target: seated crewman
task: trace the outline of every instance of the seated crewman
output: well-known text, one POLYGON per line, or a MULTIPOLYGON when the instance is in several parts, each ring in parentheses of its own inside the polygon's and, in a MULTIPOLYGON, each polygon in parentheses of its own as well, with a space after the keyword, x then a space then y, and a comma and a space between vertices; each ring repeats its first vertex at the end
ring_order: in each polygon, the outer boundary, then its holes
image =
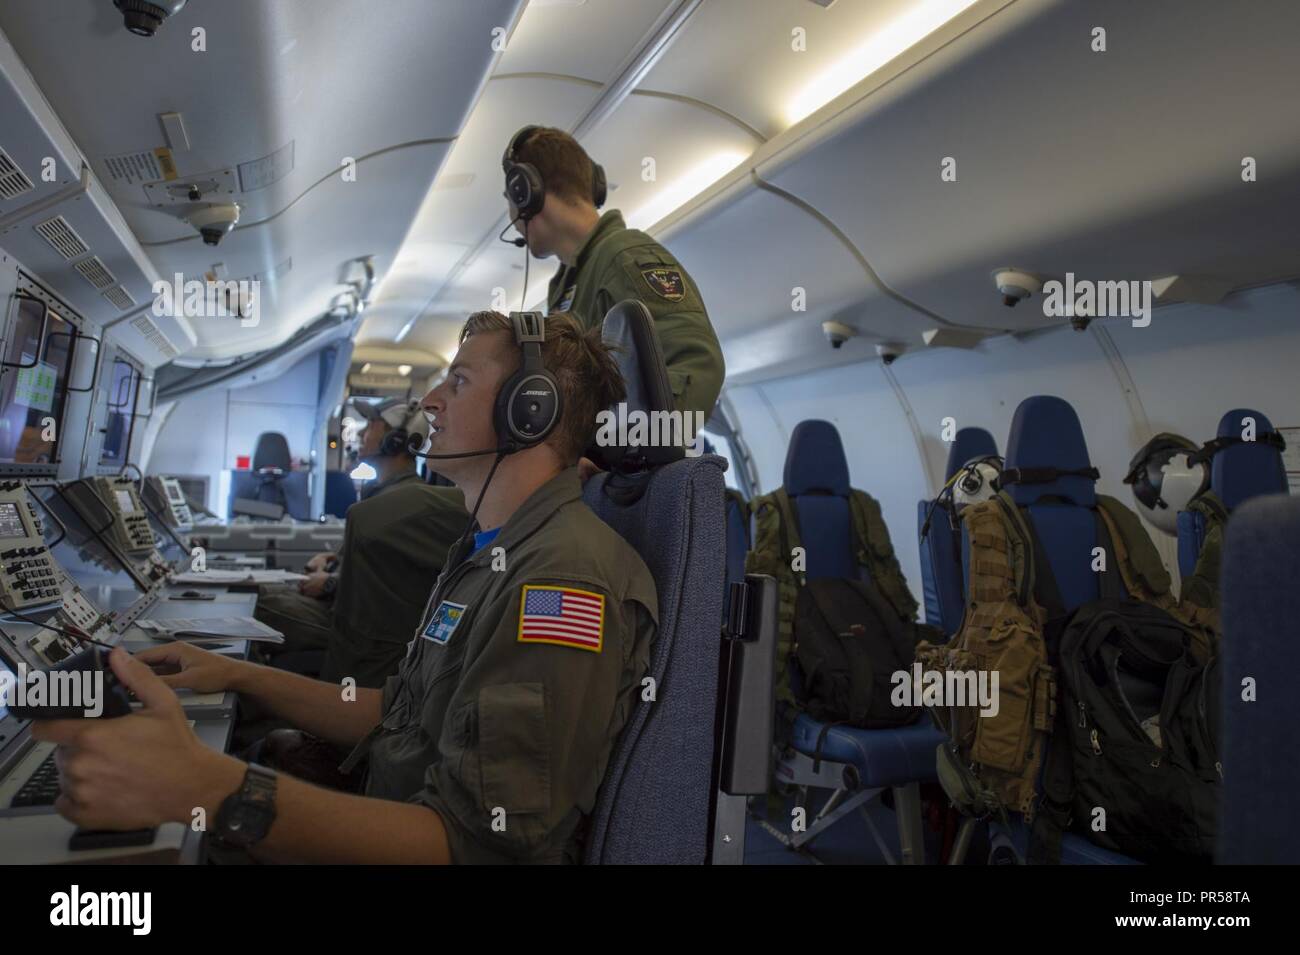
MULTIPOLYGON (((359 459, 375 469, 376 478, 364 487, 360 501, 348 510, 344 541, 338 552, 326 552, 313 556, 306 566, 308 577, 296 585, 265 585, 260 588, 254 616, 284 634, 285 643, 261 648, 270 658, 291 651, 327 649, 334 629, 336 597, 341 577, 342 559, 348 548, 348 531, 364 516, 373 521, 377 512, 373 507, 359 513, 360 503, 405 486, 422 483, 406 440, 412 434, 427 435, 429 427, 417 402, 399 398, 391 398, 374 404, 357 402, 358 411, 368 422, 360 435, 359 459)), ((447 521, 463 520, 460 498, 448 498, 441 510, 447 512, 447 521)), ((428 593, 427 582, 411 600, 421 604, 428 593)), ((432 581, 441 567, 441 559, 426 580, 432 581)), ((449 546, 456 534, 443 535, 445 546, 449 546)))
POLYGON ((596 414, 624 396, 623 382, 597 331, 585 332, 568 316, 548 317, 539 358, 555 382, 559 420, 543 441, 501 454, 551 386, 515 372, 538 361, 536 342, 522 345, 511 320, 491 312, 471 315, 446 380, 423 399, 432 423, 431 452, 461 455, 438 463, 466 495, 485 530, 456 545, 399 672, 382 691, 344 688, 176 644, 151 649, 134 658, 113 650, 113 669, 144 703, 142 711, 116 720, 41 721, 32 733, 61 746, 59 813, 87 828, 134 828, 193 819, 196 807, 205 808, 209 834, 222 843, 245 847, 258 859, 304 862, 571 862, 580 859, 582 835, 617 738, 633 707, 658 623, 654 582, 637 553, 582 502, 576 461, 596 432, 596 414), (231 687, 328 742, 369 748, 365 797, 319 788, 206 749, 191 729, 169 684, 209 692, 231 687), (493 414, 497 393, 509 379, 517 399, 493 414), (159 678, 146 664, 181 670, 159 678))

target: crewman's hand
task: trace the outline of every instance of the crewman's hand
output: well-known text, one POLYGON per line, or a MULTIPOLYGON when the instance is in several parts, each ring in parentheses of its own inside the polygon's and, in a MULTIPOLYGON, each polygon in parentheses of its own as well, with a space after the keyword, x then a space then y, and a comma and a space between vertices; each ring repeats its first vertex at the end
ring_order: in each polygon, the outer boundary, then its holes
POLYGON ((299 589, 301 593, 307 596, 319 599, 324 598, 328 592, 326 582, 331 575, 322 571, 318 571, 309 575, 306 579, 299 582, 299 589))
POLYGON ((147 648, 137 653, 133 659, 157 671, 157 678, 168 687, 189 689, 199 693, 214 693, 233 689, 240 669, 252 665, 182 642, 147 648))
POLYGON ((38 720, 33 723, 32 738, 59 744, 54 758, 59 770, 61 793, 54 806, 61 815, 83 828, 129 829, 150 827, 171 821, 191 823, 194 808, 202 806, 211 814, 211 803, 238 789, 244 773, 241 762, 205 747, 191 730, 176 694, 144 664, 117 647, 109 656, 111 668, 121 682, 142 702, 143 708, 131 715, 114 719, 38 720))
POLYGON ((328 562, 336 555, 332 552, 322 552, 312 557, 307 563, 305 568, 308 573, 314 573, 324 571, 328 562))

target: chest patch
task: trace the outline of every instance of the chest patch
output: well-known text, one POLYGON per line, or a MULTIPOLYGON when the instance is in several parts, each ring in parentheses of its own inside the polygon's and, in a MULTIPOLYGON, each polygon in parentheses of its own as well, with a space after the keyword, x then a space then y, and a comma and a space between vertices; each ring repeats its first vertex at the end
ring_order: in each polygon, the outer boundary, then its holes
POLYGON ((522 589, 520 615, 517 641, 523 643, 545 643, 577 648, 598 653, 602 651, 604 598, 602 594, 565 587, 524 585, 522 589))
POLYGON ((467 605, 444 600, 438 606, 432 618, 422 634, 424 638, 443 645, 447 644, 453 634, 460 623, 467 605))
POLYGON ((641 275, 652 290, 663 299, 673 302, 681 301, 685 295, 684 279, 679 269, 668 267, 641 268, 641 275))

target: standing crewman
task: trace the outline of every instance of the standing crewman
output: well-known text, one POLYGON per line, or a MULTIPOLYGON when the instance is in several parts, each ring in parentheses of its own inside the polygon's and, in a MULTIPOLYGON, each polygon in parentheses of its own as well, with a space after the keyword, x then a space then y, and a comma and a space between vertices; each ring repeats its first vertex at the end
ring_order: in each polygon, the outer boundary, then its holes
POLYGON ((638 299, 651 311, 659 337, 677 411, 701 413, 707 422, 723 386, 725 367, 720 346, 694 281, 669 251, 644 232, 627 228, 619 210, 597 211, 606 199, 605 174, 570 134, 556 128, 527 126, 513 136, 502 158, 510 219, 534 257, 557 256, 562 264, 549 285, 547 304, 549 312, 573 312, 586 328, 599 327, 610 307, 626 299, 638 299))

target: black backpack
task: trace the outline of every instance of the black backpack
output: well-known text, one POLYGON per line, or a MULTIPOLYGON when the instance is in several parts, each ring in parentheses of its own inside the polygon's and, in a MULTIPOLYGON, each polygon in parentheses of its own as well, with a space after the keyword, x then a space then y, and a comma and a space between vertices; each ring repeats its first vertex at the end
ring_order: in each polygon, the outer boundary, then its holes
POLYGON ((807 581, 797 596, 793 626, 796 658, 802 678, 801 692, 796 695, 803 709, 818 720, 867 728, 887 728, 910 724, 920 715, 920 707, 895 707, 890 700, 896 671, 908 671, 910 681, 917 639, 915 625, 901 620, 893 607, 871 583, 837 578, 818 578, 807 581))
POLYGON ((1081 605, 1069 618, 1060 634, 1058 649, 1057 717, 1043 776, 1043 803, 1035 822, 1030 857, 1035 862, 1059 862, 1059 835, 1067 826, 1102 847, 1151 863, 1211 862, 1215 840, 1218 785, 1222 772, 1217 753, 1219 696, 1217 666, 1198 664, 1189 651, 1193 634, 1188 627, 1157 606, 1136 600, 1109 598, 1081 605), (1093 829, 1098 809, 1104 810, 1105 830, 1093 829))

